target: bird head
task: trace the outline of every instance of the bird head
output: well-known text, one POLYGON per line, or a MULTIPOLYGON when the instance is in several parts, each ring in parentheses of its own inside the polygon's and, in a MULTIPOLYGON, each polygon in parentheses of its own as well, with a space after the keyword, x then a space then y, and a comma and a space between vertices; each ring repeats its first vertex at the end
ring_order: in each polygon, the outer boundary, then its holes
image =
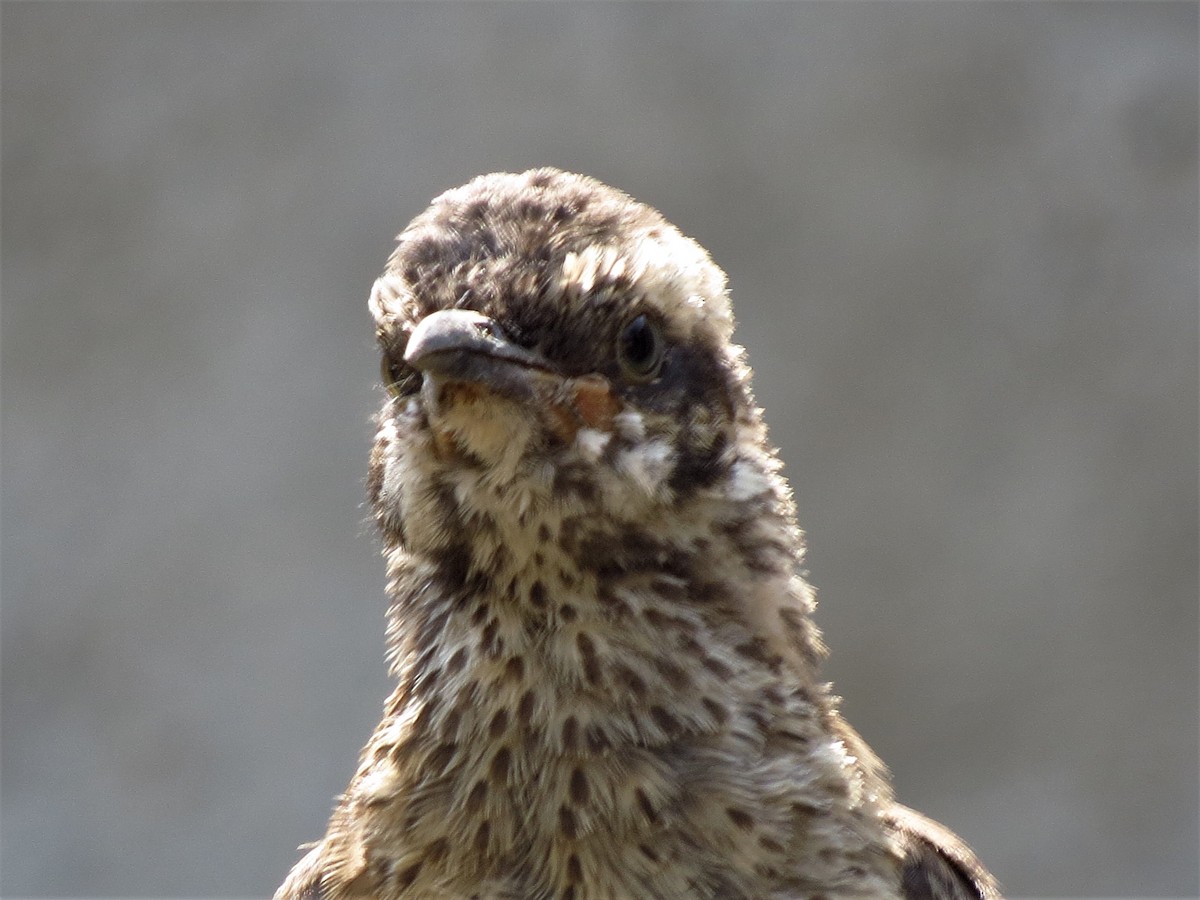
MULTIPOLYGON (((725 557, 721 581, 744 576, 791 580, 801 548, 788 490, 750 390, 750 372, 733 337, 733 321, 724 274, 701 248, 652 209, 590 178, 541 168, 526 173, 486 175, 439 197, 405 229, 370 298, 388 393, 372 458, 369 491, 394 567, 415 556, 451 562, 460 577, 529 586, 551 567, 569 584, 578 578, 678 572, 678 580, 713 582, 705 555, 719 548, 725 557)), ((774 595, 797 596, 793 586, 774 595)))

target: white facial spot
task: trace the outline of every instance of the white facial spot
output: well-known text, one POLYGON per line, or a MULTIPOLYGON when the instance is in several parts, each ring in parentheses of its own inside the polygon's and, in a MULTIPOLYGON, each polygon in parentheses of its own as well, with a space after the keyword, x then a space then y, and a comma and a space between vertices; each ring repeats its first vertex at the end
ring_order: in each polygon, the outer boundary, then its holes
POLYGON ((637 487, 642 494, 653 495, 670 476, 674 453, 667 442, 662 440, 655 440, 646 444, 625 450, 618 454, 616 461, 617 470, 637 487))
POLYGON ((612 439, 612 435, 595 429, 583 428, 578 431, 575 441, 576 447, 581 456, 591 462, 596 462, 612 439))
POLYGON ((645 436, 645 428, 644 421, 641 415, 630 408, 626 408, 615 416, 613 421, 615 432, 626 442, 640 442, 645 436))

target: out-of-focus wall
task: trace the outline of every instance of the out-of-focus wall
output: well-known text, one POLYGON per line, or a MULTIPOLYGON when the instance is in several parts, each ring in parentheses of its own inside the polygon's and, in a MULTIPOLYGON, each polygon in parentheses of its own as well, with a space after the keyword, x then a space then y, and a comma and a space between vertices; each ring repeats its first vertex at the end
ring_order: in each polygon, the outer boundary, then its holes
POLYGON ((1013 895, 1197 895, 1197 8, 1194 3, 601 5, 63 4, 4 2, 2 10, 2 828, 0 894, 220 896, 268 894, 322 825, 389 690, 383 660, 383 567, 361 503, 377 368, 365 298, 398 230, 436 194, 485 171, 553 164, 597 176, 660 208, 729 271, 743 341, 798 498, 835 679, 851 719, 892 766, 901 799, 944 820, 974 844, 1013 895))

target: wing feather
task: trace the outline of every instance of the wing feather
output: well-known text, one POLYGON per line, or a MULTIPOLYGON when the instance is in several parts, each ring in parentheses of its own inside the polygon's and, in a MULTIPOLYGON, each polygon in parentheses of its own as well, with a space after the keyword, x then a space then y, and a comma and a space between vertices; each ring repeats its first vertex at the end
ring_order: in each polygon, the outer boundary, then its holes
POLYGON ((906 900, 1001 900, 1002 895, 995 879, 979 861, 973 852, 957 835, 938 823, 912 810, 897 804, 889 812, 887 818, 900 837, 904 853, 902 865, 902 893, 906 900))

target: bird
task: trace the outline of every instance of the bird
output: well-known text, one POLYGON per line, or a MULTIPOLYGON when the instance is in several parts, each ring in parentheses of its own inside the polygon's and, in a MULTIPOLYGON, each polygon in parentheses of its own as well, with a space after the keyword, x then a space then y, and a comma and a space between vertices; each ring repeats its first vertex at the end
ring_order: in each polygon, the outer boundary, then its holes
POLYGON ((369 296, 385 393, 368 467, 367 489, 388 572, 388 660, 396 686, 320 841, 310 845, 274 896, 279 900, 637 900, 643 898, 790 900, 847 897, 996 900, 998 884, 965 843, 944 827, 894 801, 888 771, 839 713, 839 700, 819 673, 826 650, 816 623, 793 496, 754 395, 745 350, 737 344, 726 276, 705 250, 650 207, 588 176, 541 168, 481 176, 438 197, 405 228, 369 296))

